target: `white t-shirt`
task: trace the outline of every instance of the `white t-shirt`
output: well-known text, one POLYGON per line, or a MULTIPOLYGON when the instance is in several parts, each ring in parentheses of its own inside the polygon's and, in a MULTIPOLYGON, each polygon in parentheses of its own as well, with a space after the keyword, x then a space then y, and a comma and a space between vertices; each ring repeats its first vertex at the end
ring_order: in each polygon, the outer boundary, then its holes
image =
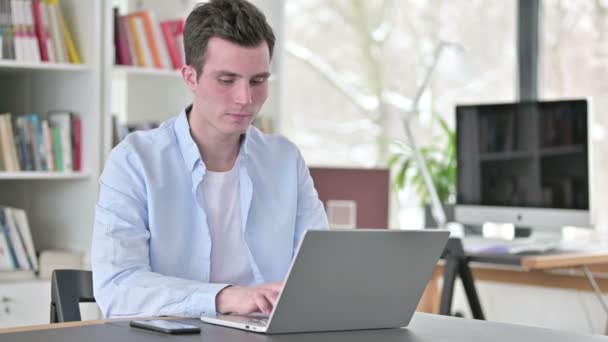
POLYGON ((211 254, 210 283, 227 283, 237 285, 250 285, 254 283, 254 277, 248 254, 248 248, 245 242, 242 227, 242 221, 240 199, 240 187, 238 165, 238 160, 229 172, 215 172, 207 171, 203 179, 202 188, 203 201, 206 211, 208 224, 212 243, 211 254))

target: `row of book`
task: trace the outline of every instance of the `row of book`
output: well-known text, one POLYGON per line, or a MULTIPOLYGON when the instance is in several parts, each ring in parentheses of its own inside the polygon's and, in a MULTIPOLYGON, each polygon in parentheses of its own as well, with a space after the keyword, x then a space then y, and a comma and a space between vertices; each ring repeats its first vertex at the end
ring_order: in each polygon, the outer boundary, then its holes
POLYGON ((164 69, 179 69, 185 62, 183 42, 184 19, 167 20, 159 22, 153 12, 149 10, 144 10, 123 15, 119 14, 118 8, 114 8, 114 30, 115 64, 164 69))
POLYGON ((34 272, 38 271, 39 266, 26 213, 24 210, 10 207, 0 207, 0 271, 24 271, 26 270, 34 272))
POLYGON ((0 114, 0 171, 14 172, 23 171, 81 171, 82 167, 81 147, 82 133, 82 126, 80 117, 74 113, 62 111, 53 111, 45 115, 27 114, 13 115, 9 113, 0 114))
POLYGON ((0 59, 6 59, 27 62, 81 63, 80 58, 65 20, 58 0, 0 0, 0 59))
POLYGON ((159 122, 155 121, 147 121, 135 123, 123 123, 119 122, 118 116, 114 114, 112 116, 112 146, 116 146, 121 141, 130 133, 137 131, 154 129, 160 126, 159 122))

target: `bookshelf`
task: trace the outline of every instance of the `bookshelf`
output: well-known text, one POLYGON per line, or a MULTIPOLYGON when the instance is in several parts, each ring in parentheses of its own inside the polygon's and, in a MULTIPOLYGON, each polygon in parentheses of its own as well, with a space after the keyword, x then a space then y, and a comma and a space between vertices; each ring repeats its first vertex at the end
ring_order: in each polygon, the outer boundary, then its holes
POLYGON ((51 110, 66 110, 78 113, 82 121, 82 172, 0 172, 0 204, 26 209, 36 249, 65 249, 83 251, 89 250, 97 191, 97 177, 100 167, 100 135, 101 118, 99 94, 101 90, 100 52, 102 48, 101 33, 101 1, 61 0, 60 5, 66 22, 70 30, 83 64, 21 62, 8 60, 0 60, 0 112, 23 113, 45 113, 51 110))
POLYGON ((37 70, 45 70, 65 72, 76 71, 74 72, 91 71, 91 66, 84 64, 53 63, 43 62, 38 63, 26 62, 19 62, 11 60, 4 60, 0 59, 0 72, 5 72, 13 70, 20 70, 24 71, 37 70))
MULTIPOLYGON (((82 121, 82 172, 0 172, 0 205, 26 209, 36 250, 61 249, 76 251, 85 255, 84 267, 87 267, 98 191, 98 180, 106 158, 112 147, 111 123, 113 114, 128 122, 147 121, 163 121, 173 116, 190 103, 191 94, 184 84, 179 71, 114 65, 113 18, 113 7, 118 6, 123 14, 143 9, 154 11, 158 20, 184 18, 198 1, 194 0, 167 1, 163 0, 59 0, 64 18, 70 29, 82 64, 51 63, 26 63, 0 59, 0 113, 45 113, 51 110, 68 110, 78 113, 82 121)), ((0 307, 0 327, 46 323, 48 319, 48 301, 40 300, 33 304, 28 299, 31 292, 50 294, 50 282, 46 280, 3 280, 0 276, 0 299, 4 296, 10 299, 10 314, 5 314, 4 307, 0 307)), ((277 118, 280 111, 280 90, 282 30, 282 2, 270 0, 253 0, 266 14, 277 35, 276 53, 273 60, 273 74, 270 84, 270 97, 260 114, 277 118)))
MULTIPOLYGON (((35 250, 60 249, 71 250, 86 253, 90 248, 95 206, 97 195, 97 180, 101 164, 100 150, 102 116, 100 99, 102 74, 100 53, 103 49, 101 37, 102 29, 102 0, 59 0, 60 6, 83 64, 77 64, 0 60, 0 113, 45 113, 52 110, 63 110, 79 113, 82 125, 82 172, 45 172, 39 171, 17 172, 0 172, 0 205, 26 209, 35 250)), ((43 279, 6 280, 10 278, 0 278, 0 297, 4 299, 0 321, 0 327, 47 323, 48 319, 48 299, 50 295, 50 281, 43 279)))
POLYGON ((62 180, 72 180, 85 179, 90 177, 92 175, 88 172, 55 172, 33 171, 23 171, 21 172, 0 172, 0 180, 55 180, 53 179, 62 180))

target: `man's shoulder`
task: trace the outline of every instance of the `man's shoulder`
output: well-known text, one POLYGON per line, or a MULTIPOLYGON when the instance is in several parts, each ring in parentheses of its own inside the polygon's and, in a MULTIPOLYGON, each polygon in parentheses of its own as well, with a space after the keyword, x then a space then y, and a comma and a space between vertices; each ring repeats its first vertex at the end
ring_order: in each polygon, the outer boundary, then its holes
POLYGON ((253 126, 248 129, 247 136, 247 147, 249 151, 256 153, 267 153, 271 152, 275 153, 279 152, 292 154, 297 152, 297 148, 295 144, 287 138, 279 134, 269 134, 265 133, 253 126))

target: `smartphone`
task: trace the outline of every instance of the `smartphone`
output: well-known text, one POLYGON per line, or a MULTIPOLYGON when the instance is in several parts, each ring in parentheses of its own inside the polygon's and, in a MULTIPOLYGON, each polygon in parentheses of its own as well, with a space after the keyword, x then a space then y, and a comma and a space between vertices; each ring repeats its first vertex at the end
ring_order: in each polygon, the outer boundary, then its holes
POLYGON ((168 320, 135 320, 130 322, 130 326, 138 328, 150 330, 170 334, 197 334, 201 332, 200 327, 196 326, 168 320))

